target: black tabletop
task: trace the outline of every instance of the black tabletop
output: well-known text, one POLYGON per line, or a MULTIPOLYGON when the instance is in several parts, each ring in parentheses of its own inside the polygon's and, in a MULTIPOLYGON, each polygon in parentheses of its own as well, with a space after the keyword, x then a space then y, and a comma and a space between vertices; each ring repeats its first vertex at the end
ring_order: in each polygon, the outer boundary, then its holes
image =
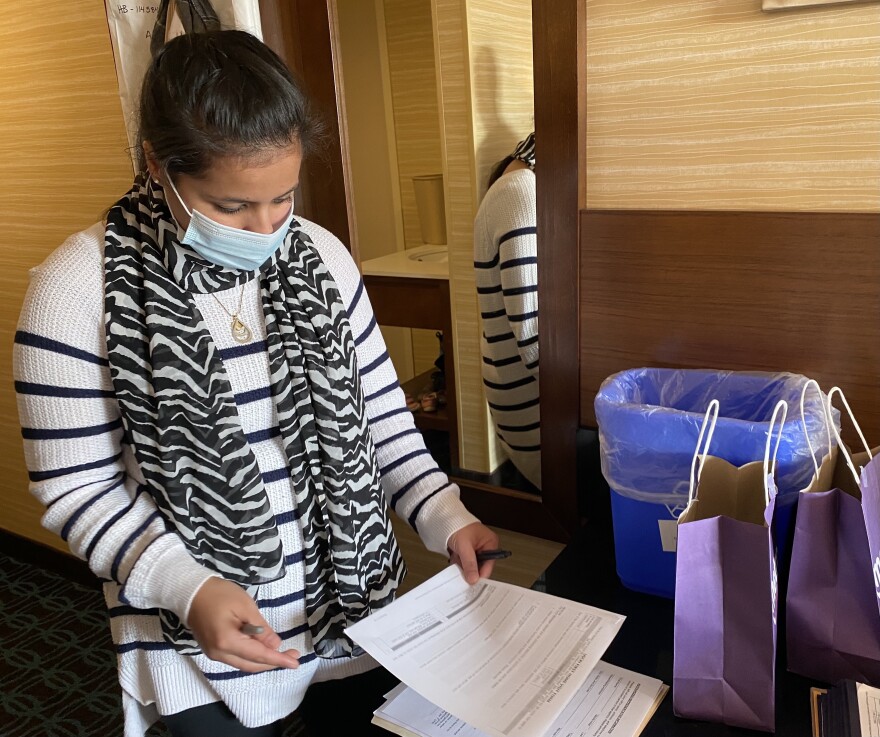
MULTIPOLYGON (((611 532, 604 524, 601 529, 586 526, 578 532, 570 543, 534 584, 533 588, 558 596, 623 614, 627 617, 619 633, 603 657, 605 661, 644 674, 655 677, 672 687, 673 631, 673 600, 630 591, 621 585, 615 571, 611 532)), ((784 663, 779 659, 777 678, 776 734, 785 737, 807 737, 811 735, 809 694, 811 685, 822 685, 786 672, 784 663)), ((646 737, 741 737, 764 735, 768 733, 682 719, 673 716, 671 689, 657 712, 642 734, 646 737)), ((780 633, 780 643, 784 643, 784 633, 780 633)))

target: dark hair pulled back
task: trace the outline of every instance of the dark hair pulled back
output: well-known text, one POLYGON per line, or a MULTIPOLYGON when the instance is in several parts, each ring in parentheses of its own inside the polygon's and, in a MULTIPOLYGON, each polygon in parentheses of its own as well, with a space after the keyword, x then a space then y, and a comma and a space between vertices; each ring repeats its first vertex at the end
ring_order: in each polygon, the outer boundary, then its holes
POLYGON ((204 173, 218 157, 255 155, 299 142, 305 157, 317 144, 322 134, 321 124, 311 110, 308 99, 283 62, 274 52, 251 34, 235 30, 219 30, 181 35, 171 40, 156 54, 145 75, 140 102, 140 140, 149 142, 158 164, 169 172, 198 176, 204 173))

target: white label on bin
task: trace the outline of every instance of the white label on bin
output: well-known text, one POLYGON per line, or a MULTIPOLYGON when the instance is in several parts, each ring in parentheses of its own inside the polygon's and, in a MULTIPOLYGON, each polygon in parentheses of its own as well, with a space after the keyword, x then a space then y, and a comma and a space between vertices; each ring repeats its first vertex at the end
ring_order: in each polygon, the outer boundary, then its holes
POLYGON ((677 541, 678 527, 677 520, 658 520, 662 548, 664 552, 676 552, 677 548, 677 541))

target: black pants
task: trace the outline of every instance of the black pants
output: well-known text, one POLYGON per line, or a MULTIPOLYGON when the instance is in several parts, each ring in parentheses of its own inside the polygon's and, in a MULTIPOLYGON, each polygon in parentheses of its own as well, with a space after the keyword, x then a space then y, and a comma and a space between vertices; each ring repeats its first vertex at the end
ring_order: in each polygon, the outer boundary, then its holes
MULTIPOLYGON (((380 667, 366 673, 342 679, 314 684, 310 686, 302 703, 295 713, 307 727, 307 737, 358 737, 365 736, 388 737, 388 732, 370 723, 373 711, 383 703, 383 695, 397 684, 398 680, 384 669, 380 667)), ((283 737, 284 720, 256 728, 245 728, 221 701, 162 717, 173 737, 283 737)))

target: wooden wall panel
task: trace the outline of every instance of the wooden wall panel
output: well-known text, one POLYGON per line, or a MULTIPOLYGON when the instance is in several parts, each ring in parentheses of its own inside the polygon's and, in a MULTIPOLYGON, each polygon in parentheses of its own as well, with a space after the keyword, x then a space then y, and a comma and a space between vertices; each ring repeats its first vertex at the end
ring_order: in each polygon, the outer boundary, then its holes
POLYGON ((798 372, 818 380, 825 390, 836 384, 842 387, 870 441, 877 443, 880 432, 880 214, 618 211, 585 211, 581 212, 580 293, 581 424, 594 427, 593 399, 603 379, 619 370, 643 366, 798 372))
POLYGON ((4 22, 0 30, 0 192, 0 368, 0 411, 5 419, 0 434, 0 528, 64 549, 62 541, 40 528, 41 507, 29 496, 13 385, 11 356, 15 329, 31 266, 37 265, 69 235, 90 226, 131 184, 131 168, 103 3, 86 0, 71 0, 61 8, 55 4, 13 4, 4 9, 4 22))
POLYGON ((580 201, 583 208, 880 211, 880 4, 854 5, 766 14, 757 0, 586 0, 586 124, 587 164, 581 174, 586 180, 586 198, 580 201))

